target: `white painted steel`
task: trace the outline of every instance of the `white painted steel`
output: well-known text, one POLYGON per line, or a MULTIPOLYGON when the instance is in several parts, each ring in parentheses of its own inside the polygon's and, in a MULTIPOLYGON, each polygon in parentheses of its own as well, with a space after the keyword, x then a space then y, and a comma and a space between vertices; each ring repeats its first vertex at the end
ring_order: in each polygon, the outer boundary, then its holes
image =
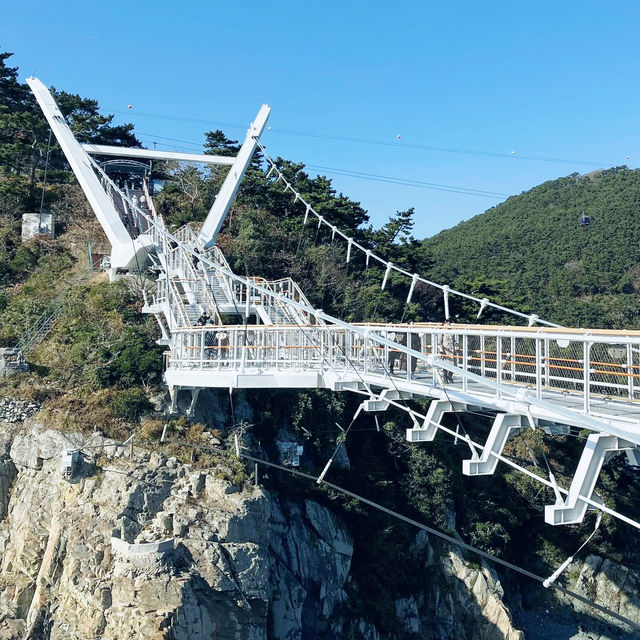
MULTIPOLYGON (((390 353, 406 355, 410 363, 415 358, 415 371, 403 369, 401 374, 393 377, 394 384, 403 389, 431 397, 440 397, 443 387, 433 370, 446 367, 454 376, 454 382, 445 386, 453 396, 464 396, 468 404, 476 404, 508 411, 516 404, 520 408, 516 413, 525 414, 530 405, 536 417, 600 431, 606 427, 603 418, 613 429, 617 424, 625 429, 620 437, 640 438, 637 398, 628 398, 628 385, 599 379, 599 372, 579 362, 566 362, 566 366, 550 364, 557 360, 518 360, 515 376, 512 368, 503 368, 500 379, 496 378, 495 353, 478 354, 475 350, 460 351, 446 360, 432 349, 439 335, 448 334, 459 337, 464 328, 426 325, 353 325, 360 333, 332 325, 223 327, 229 343, 201 350, 205 333, 214 333, 221 328, 214 327, 176 328, 172 335, 172 353, 171 368, 214 372, 240 368, 274 373, 296 370, 335 371, 344 379, 353 380, 360 377, 384 387, 391 386, 386 370, 390 353), (404 332, 420 334, 420 351, 414 351, 385 337, 392 334, 396 337, 404 332), (587 388, 597 386, 611 396, 588 394, 588 415, 582 411, 585 394, 582 385, 583 369, 591 371, 587 388), (537 382, 544 379, 548 366, 560 367, 551 378, 549 387, 537 382), (462 389, 461 378, 467 378, 467 391, 462 389), (576 378, 573 370, 579 367, 580 375, 576 378), (479 375, 484 363, 484 376, 479 375)), ((610 343, 623 343, 628 339, 636 343, 640 336, 627 337, 620 334, 606 336, 610 343)), ((529 339, 540 343, 547 339, 543 335, 529 339)), ((209 383, 204 386, 215 386, 214 377, 207 376, 209 383)), ((482 332, 478 329, 465 328, 471 334, 482 332)), ((505 337, 509 336, 509 329, 505 329, 505 337)))
POLYGON ((198 237, 205 247, 213 245, 229 209, 235 197, 241 181, 257 147, 258 140, 266 125, 271 109, 266 103, 261 107, 255 120, 250 126, 243 144, 230 170, 202 227, 198 237))
POLYGON ((41 81, 34 77, 29 77, 27 82, 76 176, 112 247, 112 265, 119 266, 124 247, 130 247, 132 240, 120 218, 113 203, 104 190, 92 167, 91 162, 87 154, 75 138, 51 94, 41 81))
MULTIPOLYGON (((233 199, 241 176, 236 174, 227 193, 208 222, 213 231, 197 237, 189 227, 171 235, 152 208, 147 213, 121 192, 80 147, 105 194, 115 202, 121 197, 123 211, 142 232, 141 237, 157 251, 161 269, 156 296, 150 304, 145 301, 147 311, 165 317, 164 342, 168 344, 166 378, 174 405, 179 388, 192 391, 192 409, 200 387, 250 388, 342 388, 369 395, 369 410, 385 409, 390 405, 403 408, 397 401, 412 396, 436 399, 426 416, 407 408, 415 427, 407 432, 412 441, 432 439, 437 428, 461 437, 439 423, 442 412, 472 405, 501 412, 484 447, 464 437, 473 454, 466 464, 467 474, 492 473, 498 459, 513 465, 500 454, 510 430, 545 420, 557 424, 574 425, 594 432, 589 441, 602 439, 603 451, 600 460, 586 449, 570 491, 557 489, 552 478, 548 481, 518 466, 520 470, 568 496, 563 504, 554 505, 553 522, 574 522, 582 519, 587 506, 599 508, 637 527, 638 523, 602 505, 591 495, 605 452, 631 448, 630 460, 635 460, 640 438, 637 404, 640 400, 640 332, 532 327, 539 319, 529 316, 529 327, 495 327, 426 323, 406 324, 350 324, 312 307, 292 279, 268 282, 260 278, 243 278, 233 273, 220 251, 211 244, 233 199), (265 317, 271 325, 223 325, 215 295, 225 297, 228 311, 265 317), (202 311, 214 311, 217 325, 195 326, 195 317, 202 311), (390 362, 395 361, 400 374, 389 374, 390 362)), ((244 144, 244 172, 258 140, 250 129, 244 144)), ((444 284, 445 310, 450 289, 444 284)), ((259 128, 264 128, 269 107, 259 128)), ((392 264, 385 262, 387 277, 392 264)))
POLYGON ((555 525, 566 524, 575 524, 582 521, 586 512, 588 503, 585 497, 591 498, 603 464, 608 453, 633 448, 632 444, 616 437, 599 434, 591 434, 588 438, 573 479, 568 495, 554 505, 545 506, 545 521, 549 524, 555 525))
POLYGON ((232 157, 204 154, 172 152, 105 145, 88 144, 86 143, 81 145, 84 150, 89 154, 152 160, 163 160, 194 163, 200 163, 216 165, 233 165, 236 158, 232 157))

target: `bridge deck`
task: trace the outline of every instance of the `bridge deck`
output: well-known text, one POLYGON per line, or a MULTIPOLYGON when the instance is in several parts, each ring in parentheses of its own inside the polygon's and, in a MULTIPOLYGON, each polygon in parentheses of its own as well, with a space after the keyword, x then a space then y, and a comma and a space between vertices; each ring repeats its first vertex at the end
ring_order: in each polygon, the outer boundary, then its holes
POLYGON ((167 363, 166 379, 170 386, 180 388, 215 387, 336 388, 337 382, 407 391, 426 398, 448 399, 495 410, 530 414, 535 418, 583 427, 585 415, 631 432, 634 441, 640 439, 640 359, 638 354, 640 333, 569 331, 555 332, 548 329, 501 328, 424 324, 420 325, 364 325, 366 337, 332 326, 243 326, 197 327, 172 332, 171 354, 167 363), (524 407, 524 395, 541 400, 537 407, 524 407), (398 348, 375 342, 381 336, 393 339, 398 348), (429 362, 435 356, 448 370, 429 362), (423 356, 423 360, 410 355, 409 347, 423 356))

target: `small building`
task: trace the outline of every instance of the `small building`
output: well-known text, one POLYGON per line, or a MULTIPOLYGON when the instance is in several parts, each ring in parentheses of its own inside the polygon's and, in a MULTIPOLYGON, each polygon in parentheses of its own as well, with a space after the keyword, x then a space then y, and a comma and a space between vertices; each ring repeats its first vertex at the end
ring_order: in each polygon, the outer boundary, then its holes
POLYGON ((22 217, 22 234, 21 232, 22 243, 37 235, 44 234, 54 239, 54 218, 52 213, 25 213, 22 217))

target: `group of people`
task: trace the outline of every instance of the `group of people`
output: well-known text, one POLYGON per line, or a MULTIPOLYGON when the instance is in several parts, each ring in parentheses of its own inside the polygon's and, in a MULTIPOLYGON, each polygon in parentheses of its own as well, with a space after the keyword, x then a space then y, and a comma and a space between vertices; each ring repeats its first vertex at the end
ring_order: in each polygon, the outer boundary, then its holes
POLYGON ((141 191, 143 182, 141 177, 135 177, 127 176, 127 178, 123 177, 118 177, 114 178, 114 181, 121 190, 141 191))
MULTIPOLYGON (((459 346, 455 335, 450 333, 438 334, 437 341, 437 352, 433 354, 451 364, 456 365, 459 352, 459 346)), ((390 349, 388 357, 388 369, 392 376, 395 372, 396 365, 400 369, 407 370, 407 355, 404 351, 390 349)), ((413 350, 420 352, 422 351, 421 339, 419 334, 414 332, 405 332, 395 336, 395 340, 399 345, 408 346, 413 350)), ((446 369, 440 369, 443 384, 448 384, 453 382, 453 373, 446 369)), ((418 360, 415 356, 409 356, 409 362, 410 370, 412 374, 416 372, 418 360)))
MULTIPOLYGON (((214 359, 217 357, 220 359, 227 359, 227 350, 229 345, 227 332, 223 331, 212 331, 208 330, 204 332, 204 341, 205 355, 206 359, 214 359)), ((216 326, 216 322, 214 318, 205 311, 201 315, 196 322, 196 326, 216 326)))
POLYGON ((146 208, 147 202, 146 204, 146 199, 144 195, 141 195, 139 199, 136 194, 132 194, 131 200, 134 206, 139 206, 142 208, 146 208))

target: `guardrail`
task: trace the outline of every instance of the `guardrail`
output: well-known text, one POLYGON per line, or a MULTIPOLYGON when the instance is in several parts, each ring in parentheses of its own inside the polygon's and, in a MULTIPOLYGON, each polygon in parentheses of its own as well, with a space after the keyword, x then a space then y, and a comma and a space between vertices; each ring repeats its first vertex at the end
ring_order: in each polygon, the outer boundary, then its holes
POLYGON ((485 327, 473 325, 451 326, 424 323, 411 325, 353 325, 365 329, 365 336, 332 325, 282 326, 225 326, 175 330, 172 335, 171 369, 205 370, 258 368, 262 370, 311 369, 329 369, 340 372, 388 375, 393 369, 394 375, 414 381, 427 374, 442 384, 456 383, 466 390, 479 388, 482 384, 461 374, 465 372, 507 385, 525 386, 539 399, 550 391, 581 397, 583 412, 590 413, 592 396, 632 402, 640 401, 640 332, 485 327), (405 352, 409 348, 428 356, 435 356, 457 369, 449 374, 405 352), (375 335, 396 342, 398 349, 376 342, 375 335))

